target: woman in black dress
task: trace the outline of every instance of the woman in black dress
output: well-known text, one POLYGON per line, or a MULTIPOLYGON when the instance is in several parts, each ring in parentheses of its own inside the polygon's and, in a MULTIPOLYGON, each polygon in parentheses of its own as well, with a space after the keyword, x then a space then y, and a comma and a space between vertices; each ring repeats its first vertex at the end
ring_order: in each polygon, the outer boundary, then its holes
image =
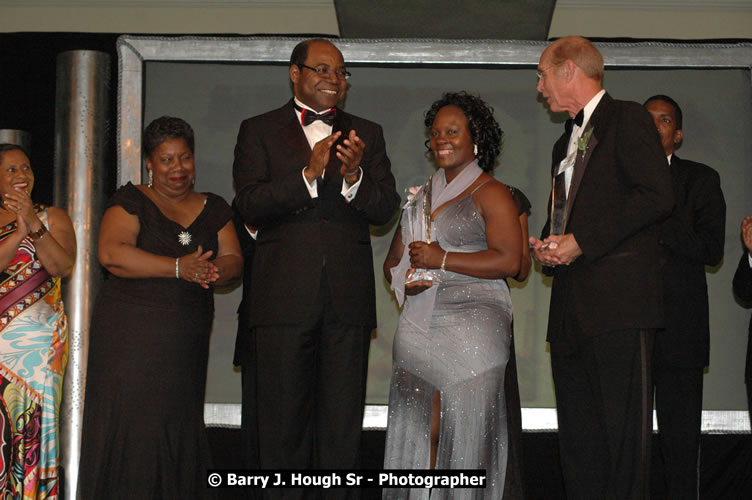
POLYGON ((80 498, 93 499, 140 498, 200 498, 208 493, 205 485, 208 462, 208 444, 204 427, 203 410, 210 328, 213 320, 213 286, 234 283, 242 272, 242 259, 229 205, 218 195, 194 192, 193 130, 179 118, 163 117, 153 121, 144 132, 143 147, 149 178, 149 185, 126 184, 115 193, 101 223, 98 260, 111 273, 97 297, 92 318, 79 481, 80 498))

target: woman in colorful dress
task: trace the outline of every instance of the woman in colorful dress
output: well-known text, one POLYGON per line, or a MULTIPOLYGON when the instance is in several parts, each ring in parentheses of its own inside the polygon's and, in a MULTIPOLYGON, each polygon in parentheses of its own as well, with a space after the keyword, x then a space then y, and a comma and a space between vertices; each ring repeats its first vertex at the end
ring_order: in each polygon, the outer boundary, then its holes
POLYGON ((237 282, 243 270, 241 251, 233 225, 231 207, 218 195, 193 191, 195 175, 193 130, 184 120, 162 116, 147 126, 142 143, 148 174, 148 184, 122 186, 112 197, 100 226, 98 261, 111 273, 97 296, 91 323, 79 482, 82 499, 197 499, 212 495, 213 490, 206 488, 206 473, 210 460, 203 415, 209 342, 214 310, 214 287, 237 282))
POLYGON ((33 203, 30 195, 34 185, 34 176, 27 153, 18 145, 0 144, 0 270, 0 412, 0 497, 18 499, 57 499, 60 490, 58 424, 63 377, 67 360, 68 332, 61 294, 61 278, 70 275, 75 260, 76 248, 75 234, 69 217, 63 210, 33 203))

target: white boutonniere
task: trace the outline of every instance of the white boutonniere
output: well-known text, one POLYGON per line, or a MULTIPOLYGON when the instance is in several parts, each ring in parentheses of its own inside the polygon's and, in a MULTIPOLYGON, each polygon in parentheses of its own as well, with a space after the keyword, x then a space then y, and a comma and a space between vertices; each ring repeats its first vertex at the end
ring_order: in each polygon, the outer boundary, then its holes
POLYGON ((406 189, 407 197, 406 195, 407 200, 403 208, 403 209, 415 203, 415 200, 418 194, 423 187, 422 184, 418 186, 413 186, 406 189))
POLYGON ((594 129, 591 128, 585 131, 583 135, 577 139, 577 148, 581 153, 583 159, 588 149, 588 143, 592 134, 594 129))

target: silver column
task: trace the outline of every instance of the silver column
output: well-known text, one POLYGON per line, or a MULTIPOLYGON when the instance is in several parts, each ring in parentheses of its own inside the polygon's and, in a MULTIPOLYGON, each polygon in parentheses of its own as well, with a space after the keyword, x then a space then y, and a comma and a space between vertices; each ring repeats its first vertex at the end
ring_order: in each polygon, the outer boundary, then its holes
POLYGON ((73 223, 76 235, 78 250, 73 273, 64 285, 63 294, 69 327, 69 359, 64 383, 60 421, 61 435, 61 464, 65 472, 64 499, 71 500, 76 498, 84 398, 90 315, 96 293, 102 280, 100 268, 96 256, 98 229, 106 201, 107 151, 109 123, 110 57, 105 53, 81 50, 61 53, 57 58, 55 117, 55 205, 66 209, 73 223))
POLYGON ((29 154, 31 154, 31 133, 22 130, 12 129, 0 129, 0 144, 14 144, 20 146, 29 154))

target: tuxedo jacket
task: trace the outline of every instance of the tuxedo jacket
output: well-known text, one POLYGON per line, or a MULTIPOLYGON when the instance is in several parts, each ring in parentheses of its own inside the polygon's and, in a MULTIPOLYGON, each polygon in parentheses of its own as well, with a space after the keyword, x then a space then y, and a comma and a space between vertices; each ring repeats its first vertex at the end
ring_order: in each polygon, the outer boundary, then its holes
POLYGON ((366 145, 360 167, 364 173, 356 195, 349 204, 341 194, 342 179, 333 145, 324 181, 318 181, 318 198, 311 198, 302 173, 310 158, 311 150, 297 117, 291 100, 280 108, 243 121, 238 134, 233 170, 236 193, 235 206, 243 221, 259 229, 253 261, 249 322, 251 326, 290 325, 300 324, 311 317, 322 280, 327 280, 335 312, 343 323, 374 328, 376 326, 375 287, 369 224, 380 225, 387 223, 395 213, 400 201, 386 152, 382 129, 379 125, 337 109, 333 132, 343 131, 339 144, 353 128, 366 145))
MULTIPOLYGON (((638 103, 615 100, 606 93, 592 114, 583 135, 592 130, 585 152, 578 152, 567 202, 569 213, 564 232, 573 234, 583 254, 568 266, 554 267, 547 341, 552 342, 563 339, 565 322, 580 335, 591 336, 614 330, 659 328, 663 326, 663 298, 657 225, 670 214, 674 204, 670 178, 660 140, 650 115, 638 103)), ((566 154, 572 125, 570 119, 564 133, 554 146, 552 156, 552 178, 566 154)), ((548 235, 551 213, 542 234, 544 238, 548 235)))
POLYGON ((660 243, 663 250, 663 265, 665 329, 656 336, 654 360, 662 365, 688 368, 706 366, 709 362, 709 313, 705 266, 714 266, 720 263, 724 252, 726 204, 721 190, 719 174, 708 166, 679 158, 674 154, 671 161, 670 170, 675 202, 674 212, 659 227, 660 243))
MULTIPOLYGON (((750 266, 748 258, 749 253, 745 250, 741 258, 733 279, 733 290, 737 297, 748 305, 752 302, 752 269, 750 266)), ((749 337, 747 349, 745 374, 745 378, 748 384, 752 384, 752 319, 749 328, 749 337)))

